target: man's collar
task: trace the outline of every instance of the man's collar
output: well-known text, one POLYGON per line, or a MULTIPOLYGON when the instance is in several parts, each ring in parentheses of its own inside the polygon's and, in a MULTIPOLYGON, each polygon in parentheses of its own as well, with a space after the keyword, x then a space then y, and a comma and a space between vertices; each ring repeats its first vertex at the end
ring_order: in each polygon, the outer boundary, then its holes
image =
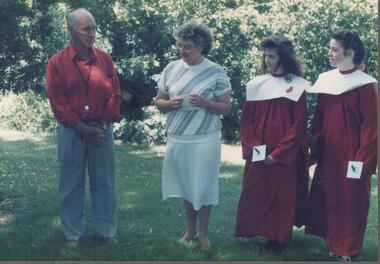
MULTIPOLYGON (((79 58, 79 56, 76 50, 72 44, 71 41, 68 46, 69 50, 69 55, 71 60, 74 60, 77 55, 79 58)), ((93 47, 89 49, 90 54, 90 58, 88 59, 92 60, 96 58, 97 57, 97 53, 96 51, 93 47)))

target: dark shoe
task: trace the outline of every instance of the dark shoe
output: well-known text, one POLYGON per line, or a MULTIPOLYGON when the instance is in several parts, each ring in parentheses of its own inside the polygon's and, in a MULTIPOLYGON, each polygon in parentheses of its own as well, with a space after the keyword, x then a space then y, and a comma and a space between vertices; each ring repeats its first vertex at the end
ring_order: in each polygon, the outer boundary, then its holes
POLYGON ((94 242, 95 244, 100 245, 114 245, 119 243, 119 242, 116 238, 112 237, 106 237, 100 236, 96 234, 94 234, 90 236, 90 240, 94 242))
POLYGON ((266 250, 274 252, 274 254, 279 255, 283 252, 282 251, 286 248, 286 243, 281 243, 275 240, 268 240, 265 246, 265 248, 266 250))
POLYGON ((269 251, 273 251, 277 248, 278 242, 275 240, 268 240, 265 245, 264 248, 269 251))
POLYGON ((253 250, 258 250, 259 248, 258 243, 257 245, 256 241, 252 240, 249 240, 246 245, 248 249, 253 250))
POLYGON ((103 237, 101 242, 104 245, 115 245, 119 243, 119 242, 116 238, 112 237, 107 237, 109 238, 103 237))
POLYGON ((287 245, 286 243, 282 243, 278 242, 278 245, 276 251, 275 249, 275 253, 276 255, 280 255, 285 249, 287 245))
POLYGON ((101 245, 109 246, 118 244, 119 242, 116 238, 112 237, 107 237, 97 236, 97 243, 101 245))

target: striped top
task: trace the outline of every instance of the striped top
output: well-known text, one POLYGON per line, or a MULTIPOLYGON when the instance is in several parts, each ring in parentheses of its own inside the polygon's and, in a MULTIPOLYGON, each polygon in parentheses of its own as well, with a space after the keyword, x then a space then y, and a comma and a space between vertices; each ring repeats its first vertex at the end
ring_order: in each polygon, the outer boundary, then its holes
POLYGON ((169 98, 176 96, 184 97, 181 108, 169 112, 167 120, 167 130, 168 134, 179 135, 198 135, 207 134, 219 131, 223 127, 219 116, 205 108, 192 106, 187 99, 187 95, 194 93, 198 94, 210 100, 216 101, 216 97, 221 95, 232 89, 229 80, 222 67, 206 58, 198 65, 188 65, 182 60, 173 61, 167 65, 161 74, 158 84, 158 89, 162 92, 169 95, 169 98))

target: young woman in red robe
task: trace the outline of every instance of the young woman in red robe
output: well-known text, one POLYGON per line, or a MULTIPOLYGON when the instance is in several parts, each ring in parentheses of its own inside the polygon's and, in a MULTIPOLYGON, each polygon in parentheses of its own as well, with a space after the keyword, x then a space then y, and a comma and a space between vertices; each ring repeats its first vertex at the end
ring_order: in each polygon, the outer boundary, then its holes
POLYGON ((264 40, 261 44, 263 55, 262 67, 265 74, 256 77, 246 84, 246 99, 241 118, 241 137, 243 157, 246 161, 244 171, 243 184, 237 212, 235 237, 248 237, 261 236, 267 239, 266 249, 280 253, 291 238, 293 224, 303 225, 303 211, 307 198, 308 175, 306 169, 307 147, 306 141, 307 111, 305 89, 309 86, 309 82, 300 77, 302 73, 300 64, 295 57, 291 42, 285 38, 272 37, 264 40))
POLYGON ((317 93, 317 103, 312 124, 313 141, 311 151, 311 163, 317 163, 310 192, 306 228, 306 233, 320 236, 326 241, 330 256, 336 255, 340 260, 349 261, 361 252, 369 208, 371 175, 375 172, 377 157, 377 101, 376 80, 359 69, 364 59, 364 46, 357 33, 350 31, 340 31, 332 35, 328 56, 331 66, 338 68, 333 70, 320 74, 315 84, 308 92, 317 93))

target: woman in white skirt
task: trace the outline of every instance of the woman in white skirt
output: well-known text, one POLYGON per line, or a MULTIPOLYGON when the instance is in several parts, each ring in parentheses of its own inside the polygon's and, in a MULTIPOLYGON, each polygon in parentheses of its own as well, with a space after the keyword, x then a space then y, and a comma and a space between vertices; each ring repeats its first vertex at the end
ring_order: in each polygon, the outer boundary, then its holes
POLYGON ((199 242, 202 248, 210 247, 207 231, 212 205, 218 205, 218 183, 221 149, 221 125, 220 115, 227 114, 231 108, 230 94, 231 84, 222 67, 206 58, 208 53, 212 47, 212 35, 210 29, 204 24, 192 20, 180 26, 174 34, 181 59, 169 63, 164 69, 158 82, 158 90, 155 99, 156 106, 160 109, 168 112, 167 131, 168 136, 162 174, 162 182, 163 200, 172 197, 183 197, 187 218, 187 229, 180 241, 188 243, 199 237, 199 242), (197 231, 197 219, 199 219, 199 228, 197 231))

